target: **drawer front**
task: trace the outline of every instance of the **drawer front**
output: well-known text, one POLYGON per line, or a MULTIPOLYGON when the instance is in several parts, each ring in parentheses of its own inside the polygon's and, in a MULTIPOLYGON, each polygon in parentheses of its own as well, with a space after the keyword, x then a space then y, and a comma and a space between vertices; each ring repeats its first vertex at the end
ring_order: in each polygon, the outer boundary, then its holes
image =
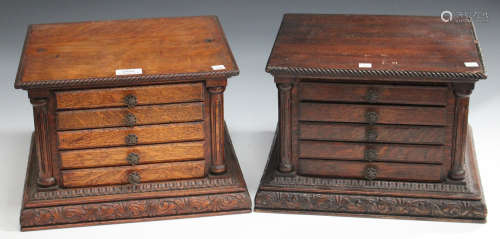
POLYGON ((321 83, 305 82, 300 84, 299 96, 301 100, 312 101, 348 102, 384 103, 397 104, 432 105, 439 105, 443 106, 447 104, 448 91, 447 87, 437 86, 401 86, 379 85, 352 84, 332 83, 321 83))
POLYGON ((348 124, 324 123, 314 123, 304 122, 300 124, 299 138, 309 140, 322 140, 343 141, 366 142, 404 143, 411 144, 432 144, 441 145, 446 143, 446 128, 444 127, 392 125, 370 125, 348 124))
POLYGON ((188 84, 178 84, 160 85, 102 89, 64 91, 56 92, 57 109, 74 109, 91 108, 114 107, 134 105, 143 105, 169 103, 190 102, 203 101, 203 83, 190 83, 188 84))
POLYGON ((194 142, 189 142, 139 146, 110 148, 102 149, 92 149, 76 150, 60 151, 60 157, 63 170, 64 169, 89 168, 97 167, 135 165, 176 161, 199 160, 204 158, 204 141, 198 141, 194 142))
POLYGON ((115 127, 165 123, 182 122, 198 121, 203 119, 203 103, 200 102, 196 103, 187 103, 146 106, 139 106, 131 108, 117 108, 99 109, 81 110, 61 111, 57 112, 57 130, 83 129, 90 128, 115 127))
POLYGON ((299 158, 304 159, 326 159, 349 160, 357 160, 393 162, 416 163, 440 163, 449 158, 450 157, 449 148, 442 146, 414 145, 380 144, 368 144, 356 143, 334 142, 310 141, 301 141, 299 144, 299 158))
POLYGON ((399 163, 363 162, 338 161, 332 160, 309 160, 301 159, 299 162, 299 173, 305 175, 333 177, 354 178, 373 180, 391 180, 414 181, 421 181, 436 182, 441 181, 442 173, 440 165, 424 164, 403 164, 399 163))
POLYGON ((159 181, 179 179, 198 178, 204 176, 205 168, 205 161, 190 161, 186 162, 180 162, 153 164, 132 166, 112 167, 104 168, 86 169, 62 170, 63 185, 66 187, 78 187, 135 183, 159 181))
POLYGON ((78 149, 117 146, 130 146, 140 144, 151 144, 173 142, 185 141, 204 140, 203 122, 193 122, 191 123, 182 123, 128 127, 99 129, 66 131, 61 131, 57 132, 59 149, 78 149))
POLYGON ((304 121, 337 122, 370 123, 391 124, 422 125, 446 125, 447 115, 446 107, 423 107, 401 106, 373 105, 359 105, 343 104, 321 103, 311 103, 301 102, 299 108, 299 120, 304 121))

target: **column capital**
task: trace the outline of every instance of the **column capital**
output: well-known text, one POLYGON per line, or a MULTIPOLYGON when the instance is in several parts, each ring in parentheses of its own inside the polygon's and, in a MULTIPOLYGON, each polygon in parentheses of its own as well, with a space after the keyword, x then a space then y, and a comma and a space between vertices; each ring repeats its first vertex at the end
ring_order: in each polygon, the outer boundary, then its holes
POLYGON ((288 91, 292 89, 293 88, 293 84, 291 83, 276 83, 279 90, 288 91))
POLYGON ((225 90, 225 86, 212 86, 214 87, 209 87, 207 88, 209 93, 212 94, 222 94, 225 90))
POLYGON ((453 84, 453 89, 456 96, 461 97, 468 97, 471 95, 475 85, 473 84, 475 83, 457 83, 453 84))

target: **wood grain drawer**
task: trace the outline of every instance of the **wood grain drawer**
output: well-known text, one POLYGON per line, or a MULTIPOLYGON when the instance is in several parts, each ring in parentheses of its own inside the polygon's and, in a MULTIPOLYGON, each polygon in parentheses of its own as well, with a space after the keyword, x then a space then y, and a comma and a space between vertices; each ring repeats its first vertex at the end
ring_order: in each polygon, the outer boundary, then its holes
POLYGON ((187 84, 174 84, 116 88, 83 90, 63 91, 56 92, 57 109, 72 109, 93 108, 112 107, 127 106, 126 97, 132 97, 137 105, 187 102, 202 101, 204 89, 202 83, 191 83, 187 84))
POLYGON ((446 127, 422 126, 392 125, 373 125, 351 124, 325 123, 313 122, 302 122, 300 124, 299 139, 318 140, 347 141, 362 142, 375 142, 396 143, 419 144, 435 144, 440 145, 446 143, 446 127))
POLYGON ((448 91, 447 87, 439 86, 402 86, 380 85, 351 84, 304 82, 300 84, 299 95, 301 100, 310 101, 350 102, 384 103, 397 104, 428 105, 439 105, 443 106, 447 104, 448 91))
POLYGON ((137 174, 140 178, 139 182, 147 182, 179 179, 198 178, 204 176, 205 168, 205 161, 190 161, 186 162, 178 162, 154 164, 131 166, 86 169, 64 170, 62 172, 63 184, 66 187, 72 187, 95 186, 102 185, 125 184, 130 183, 131 174, 137 174))
POLYGON ((440 163, 449 158, 450 154, 449 147, 439 146, 417 145, 382 144, 372 144, 354 143, 338 142, 316 141, 301 141, 299 144, 299 158, 310 159, 327 159, 350 160, 384 161, 389 163, 389 161, 411 163, 440 163))
POLYGON ((173 142, 203 140, 205 136, 204 137, 203 122, 194 122, 190 123, 180 123, 142 126, 132 127, 110 128, 85 130, 63 131, 57 132, 59 149, 77 149, 90 148, 131 145, 142 144, 151 144, 173 142))
POLYGON ((299 162, 299 174, 306 175, 332 177, 355 178, 374 180, 391 180, 414 181, 421 181, 436 182, 441 181, 442 176, 441 165, 423 164, 403 164, 399 163, 363 162, 338 161, 332 160, 309 160, 301 159, 299 162))
POLYGON ((186 103, 145 106, 139 106, 131 108, 119 108, 97 109, 81 110, 61 111, 57 112, 57 129, 61 130, 110 127, 141 125, 180 122, 198 121, 203 119, 203 103, 198 102, 196 103, 186 103))
POLYGON ((204 141, 197 141, 195 142, 188 142, 150 145, 126 147, 120 147, 101 149, 67 150, 69 151, 60 151, 61 167, 65 169, 86 168, 112 166, 121 166, 133 164, 143 164, 158 163, 174 161, 198 160, 204 158, 204 141))
POLYGON ((446 125, 447 121, 447 112, 445 107, 424 107, 402 106, 374 105, 341 104, 325 103, 306 103, 304 102, 299 104, 299 120, 304 121, 337 122, 370 123, 385 124, 425 125, 446 125))

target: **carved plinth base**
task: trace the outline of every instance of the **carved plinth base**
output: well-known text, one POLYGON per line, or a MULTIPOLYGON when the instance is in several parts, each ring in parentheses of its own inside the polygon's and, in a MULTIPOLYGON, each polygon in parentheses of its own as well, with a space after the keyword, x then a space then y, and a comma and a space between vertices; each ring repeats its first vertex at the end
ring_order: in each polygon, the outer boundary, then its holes
POLYGON ((51 190, 39 190, 36 185, 37 177, 37 162, 34 141, 32 140, 20 220, 22 231, 92 225, 170 219, 251 212, 251 201, 229 136, 226 129, 225 156, 227 167, 227 172, 221 175, 211 175, 205 178, 148 183, 144 183, 137 185, 123 185, 51 190))
POLYGON ((387 181, 308 177, 291 174, 287 175, 278 171, 279 149, 278 136, 274 141, 267 166, 255 199, 255 211, 294 213, 378 217, 449 221, 472 222, 485 222, 487 212, 477 167, 471 129, 469 128, 466 149, 466 176, 465 183, 448 182, 442 183, 426 183, 387 181))

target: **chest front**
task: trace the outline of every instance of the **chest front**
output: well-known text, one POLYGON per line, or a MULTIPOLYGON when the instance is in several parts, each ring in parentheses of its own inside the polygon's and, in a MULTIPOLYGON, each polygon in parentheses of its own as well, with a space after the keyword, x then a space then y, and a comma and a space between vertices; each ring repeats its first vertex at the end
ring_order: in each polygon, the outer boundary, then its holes
POLYGON ((210 156, 209 124, 210 116, 206 101, 207 92, 203 82, 187 83, 80 90, 53 91, 48 104, 55 104, 54 108, 48 110, 49 119, 54 119, 48 124, 53 125, 53 137, 55 142, 54 161, 59 168, 54 171, 60 185, 66 187, 74 187, 123 184, 202 177, 207 175, 210 156))
POLYGON ((361 83, 320 82, 300 79, 297 83, 296 103, 297 113, 291 122, 297 126, 293 134, 293 143, 296 147, 293 157, 299 174, 308 175, 366 179, 371 180, 377 179, 392 180, 437 182, 446 180, 451 169, 454 121, 455 113, 455 96, 452 88, 446 85, 437 85, 433 86, 361 83))

